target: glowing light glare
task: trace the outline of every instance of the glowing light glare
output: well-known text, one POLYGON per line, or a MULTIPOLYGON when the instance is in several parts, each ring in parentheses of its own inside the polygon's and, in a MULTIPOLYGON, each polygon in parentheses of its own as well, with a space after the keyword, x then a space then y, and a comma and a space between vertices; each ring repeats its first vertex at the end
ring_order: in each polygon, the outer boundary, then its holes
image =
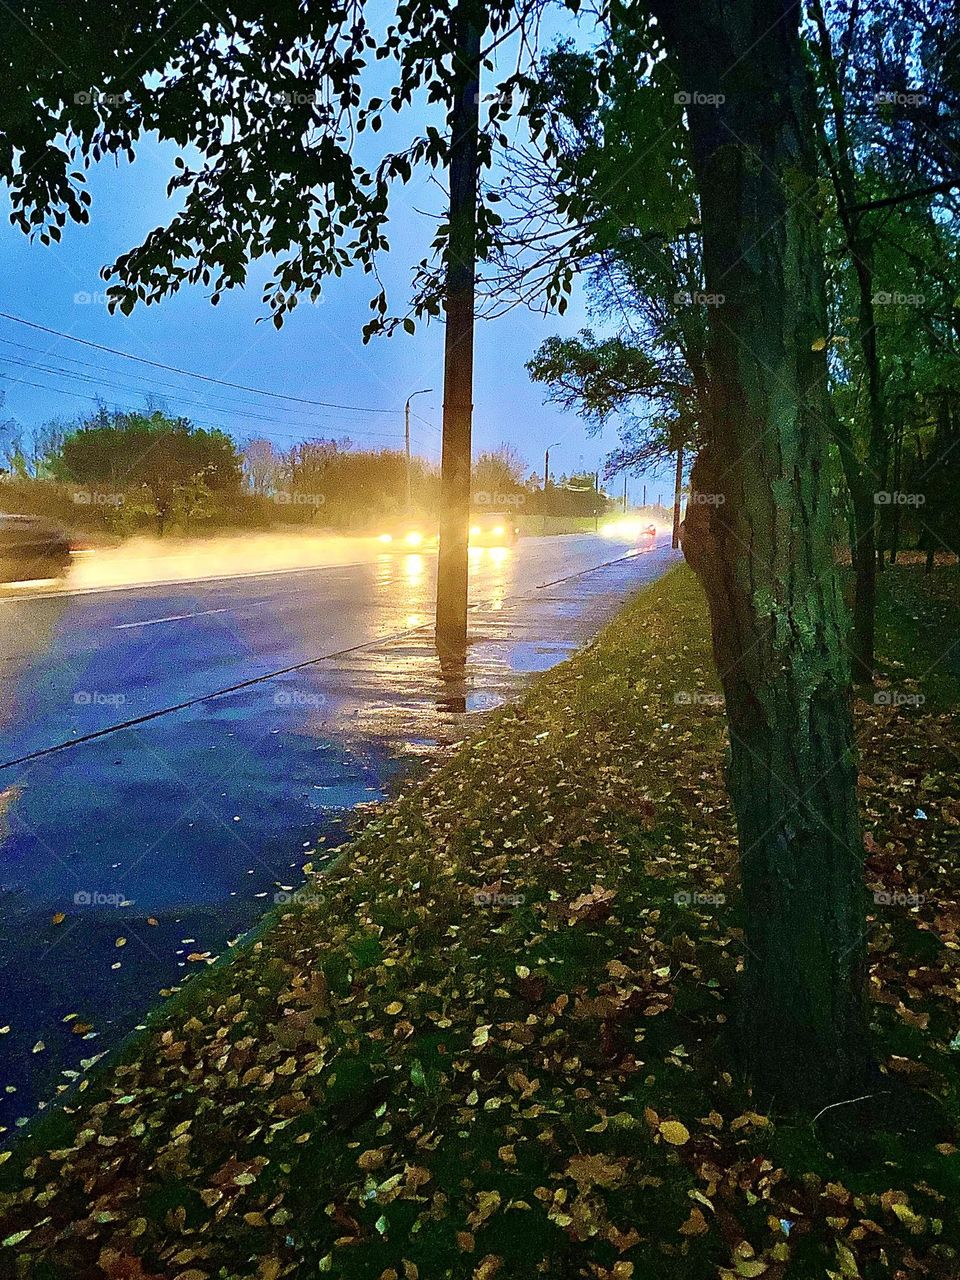
POLYGON ((415 614, 411 614, 406 617, 405 622, 408 627, 414 628, 419 626, 424 622, 420 615, 415 614))
POLYGON ((417 531, 409 531, 404 538, 407 545, 416 547, 421 545, 423 541, 423 535, 417 531))
POLYGON ((403 571, 406 581, 411 584, 417 584, 422 578, 425 571, 425 561, 423 555, 412 554, 405 557, 403 563, 403 571))
POLYGON ((479 536, 482 532, 481 526, 472 526, 469 531, 470 536, 479 536))
POLYGON ((611 538, 621 538, 630 539, 638 537, 641 533, 647 531, 648 526, 637 519, 622 519, 609 522, 602 527, 600 531, 603 536, 611 538))
POLYGON ((388 544, 392 543, 393 539, 391 534, 387 533, 380 534, 378 539, 381 543, 388 544))
POLYGON ((490 559, 496 563, 501 563, 509 557, 509 549, 505 547, 495 547, 489 549, 490 559))
POLYGON ((505 533, 503 526, 497 526, 492 530, 494 537, 502 537, 505 533))

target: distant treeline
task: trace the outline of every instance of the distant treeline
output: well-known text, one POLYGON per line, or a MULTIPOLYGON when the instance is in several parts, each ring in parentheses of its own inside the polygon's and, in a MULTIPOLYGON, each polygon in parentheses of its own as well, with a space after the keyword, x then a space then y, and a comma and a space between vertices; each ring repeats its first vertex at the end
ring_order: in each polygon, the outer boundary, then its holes
MULTIPOLYGON (((361 532, 409 513, 425 519, 434 517, 439 503, 439 467, 414 456, 408 469, 404 452, 393 449, 355 449, 349 441, 310 440, 283 451, 262 437, 240 446, 224 431, 206 429, 158 410, 134 413, 102 409, 73 421, 49 423, 28 438, 9 422, 0 427, 0 511, 41 515, 78 532, 119 538, 140 533, 184 535, 240 529, 307 528, 361 532)), ((607 511, 611 501, 596 489, 594 475, 563 477, 544 492, 539 478, 530 474, 515 447, 506 445, 478 455, 474 465, 473 486, 475 507, 536 515, 589 516, 607 511)))

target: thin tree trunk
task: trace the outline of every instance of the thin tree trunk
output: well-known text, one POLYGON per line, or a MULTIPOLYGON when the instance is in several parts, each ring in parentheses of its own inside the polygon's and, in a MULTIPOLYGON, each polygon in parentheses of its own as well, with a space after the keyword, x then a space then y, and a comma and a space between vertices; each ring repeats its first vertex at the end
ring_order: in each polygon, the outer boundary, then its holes
MULTIPOLYGON (((893 469, 893 487, 892 491, 895 495, 899 493, 902 481, 903 431, 902 410, 895 429, 893 469)), ((896 563, 899 549, 900 523, 901 519, 899 502, 894 501, 891 519, 891 537, 889 553, 889 561, 891 565, 896 563)))
POLYGON ((680 545, 680 531, 684 452, 684 448, 681 443, 677 449, 673 511, 672 548, 677 549, 680 545))
POLYGON ((705 586, 711 617, 715 657, 725 692, 731 739, 729 785, 739 828, 746 953, 739 1020, 744 1063, 762 1098, 814 1109, 860 1091, 867 1071, 862 843, 857 810, 845 614, 833 559, 825 341, 827 319, 816 203, 813 96, 797 30, 799 7, 788 11, 776 0, 654 0, 654 14, 679 65, 682 87, 699 95, 687 110, 700 197, 706 289, 727 299, 709 317, 710 443, 697 459, 693 488, 716 496, 713 502, 689 504, 684 549, 705 586))
POLYGON ((849 427, 835 412, 831 411, 832 434, 837 445, 852 510, 852 525, 850 542, 851 564, 854 581, 850 646, 854 680, 859 683, 872 683, 874 660, 876 596, 876 545, 874 535, 877 507, 874 488, 853 443, 849 427))
MULTIPOLYGON (((873 243, 857 205, 856 180, 843 93, 821 0, 811 0, 811 9, 818 35, 817 48, 822 72, 831 103, 836 141, 834 149, 829 139, 822 113, 815 108, 812 119, 817 140, 834 186, 837 205, 857 283, 858 332, 867 385, 868 439, 865 465, 875 491, 885 490, 889 451, 878 348, 874 298, 874 262, 873 243)), ((874 666, 876 576, 882 562, 879 509, 875 504, 868 511, 862 500, 852 496, 859 510, 856 552, 854 556, 856 602, 854 612, 856 664, 858 679, 872 679, 874 666)))
POLYGON ((455 96, 450 115, 450 230, 446 271, 444 385, 436 623, 436 642, 443 661, 464 660, 466 648, 468 591, 468 528, 470 503, 477 203, 479 91, 481 27, 479 6, 471 0, 460 0, 452 16, 452 36, 455 96))

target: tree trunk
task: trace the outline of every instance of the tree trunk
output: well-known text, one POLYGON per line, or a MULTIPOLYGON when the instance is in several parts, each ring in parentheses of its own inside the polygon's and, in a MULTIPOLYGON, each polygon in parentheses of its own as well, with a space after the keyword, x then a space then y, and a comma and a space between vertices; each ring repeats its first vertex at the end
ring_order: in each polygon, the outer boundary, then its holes
POLYGON ((672 548, 677 549, 680 545, 680 533, 684 453, 684 448, 681 443, 677 449, 677 455, 673 509, 672 548))
POLYGON ((478 184, 478 135, 481 26, 478 6, 471 0, 459 0, 453 15, 451 35, 453 54, 455 100, 451 107, 449 239, 445 287, 446 313, 438 567, 437 574, 436 643, 443 662, 464 660, 466 649, 468 591, 468 529, 470 504, 476 241, 478 184))
POLYGON ((853 622, 850 646, 854 679, 859 683, 872 683, 874 662, 877 562, 875 532, 877 507, 874 488, 854 446, 849 427, 836 413, 831 412, 832 433, 839 451, 853 516, 850 543, 852 569, 854 580, 853 603, 853 622))
POLYGON ((706 291, 724 295, 725 305, 709 308, 710 443, 696 460, 693 488, 713 500, 689 505, 683 549, 704 584, 710 608, 716 662, 725 690, 731 741, 730 789, 739 829, 746 951, 739 1023, 745 1068, 763 1099, 815 1109, 861 1091, 868 1064, 864 995, 865 909, 844 611, 833 559, 825 341, 827 326, 816 194, 812 91, 797 31, 799 8, 788 11, 776 0, 653 0, 653 11, 680 69, 680 88, 697 95, 687 110, 700 197, 706 291))
MULTIPOLYGON (((899 493, 902 481, 903 441, 903 413, 902 409, 895 428, 894 442, 893 477, 892 491, 894 495, 899 493)), ((894 500, 891 516, 889 559, 891 565, 896 563, 899 549, 900 521, 900 504, 894 500)))
MULTIPOLYGON (((811 9, 818 36, 817 45, 821 70, 832 107, 836 149, 829 139, 823 114, 815 106, 812 118, 819 147, 834 185, 839 214, 857 281, 858 331, 867 385, 868 431, 867 457, 860 467, 869 473, 874 492, 886 490, 889 450, 878 348, 874 298, 874 257, 872 235, 864 227, 864 214, 856 210, 857 194, 852 141, 848 127, 843 92, 833 54, 831 39, 821 0, 812 0, 811 9)), ((850 493, 858 512, 856 545, 852 550, 856 587, 854 618, 855 658, 858 679, 872 680, 874 665, 876 574, 883 567, 878 505, 867 508, 862 496, 850 493)))

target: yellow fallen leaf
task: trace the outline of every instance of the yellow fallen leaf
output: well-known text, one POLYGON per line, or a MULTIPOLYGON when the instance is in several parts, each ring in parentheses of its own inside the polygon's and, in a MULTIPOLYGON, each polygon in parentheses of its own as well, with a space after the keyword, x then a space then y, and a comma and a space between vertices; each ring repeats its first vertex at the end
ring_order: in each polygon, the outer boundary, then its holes
POLYGON ((475 1269, 473 1273, 473 1280, 492 1280, 492 1278, 501 1268, 503 1261, 501 1257, 491 1254, 487 1254, 475 1269))
POLYGON ((63 923, 66 918, 65 913, 61 912, 56 912, 51 919, 51 923, 55 925, 59 925, 63 923))
POLYGON ((120 936, 115 941, 115 946, 118 948, 125 946, 127 941, 126 937, 120 936))
POLYGON ((393 1001, 385 1007, 385 1012, 390 1015, 395 1015, 400 1013, 404 1007, 401 1001, 393 1001))
POLYGON ((679 1228, 679 1234, 686 1236, 697 1236, 706 1233, 709 1229, 707 1221, 700 1209, 695 1206, 691 1209, 689 1217, 679 1228))
POLYGON ((676 1146, 684 1145, 690 1138, 690 1134, 685 1125, 678 1121, 667 1120, 661 1123, 659 1127, 659 1133, 667 1143, 676 1146))
POLYGON ((367 1150, 358 1157, 357 1163, 360 1168, 365 1171, 371 1171, 381 1167, 385 1162, 390 1149, 387 1145, 380 1148, 367 1150))

